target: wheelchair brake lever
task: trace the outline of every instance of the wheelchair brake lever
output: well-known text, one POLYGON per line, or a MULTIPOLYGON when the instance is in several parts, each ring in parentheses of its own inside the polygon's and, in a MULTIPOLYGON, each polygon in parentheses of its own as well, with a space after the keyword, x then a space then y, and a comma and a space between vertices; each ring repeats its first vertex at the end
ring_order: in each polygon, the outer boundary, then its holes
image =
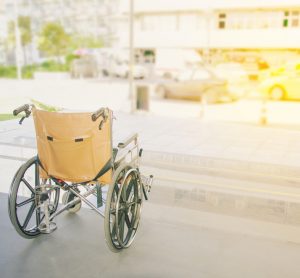
POLYGON ((99 126, 99 130, 101 130, 103 126, 104 120, 101 120, 99 126))
POLYGON ((24 120, 25 120, 26 116, 24 116, 20 119, 19 123, 21 126, 24 120))

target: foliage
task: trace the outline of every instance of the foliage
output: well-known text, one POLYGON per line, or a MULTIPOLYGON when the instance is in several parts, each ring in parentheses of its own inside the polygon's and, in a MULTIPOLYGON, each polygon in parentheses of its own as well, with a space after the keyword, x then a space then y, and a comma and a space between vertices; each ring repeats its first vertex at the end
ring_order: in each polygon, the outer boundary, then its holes
POLYGON ((70 46, 71 49, 88 48, 100 48, 104 46, 104 43, 102 38, 96 38, 89 36, 84 36, 80 35, 76 34, 78 35, 73 35, 72 38, 70 46))
POLYGON ((66 54, 65 61, 66 65, 69 67, 73 60, 81 58, 80 57, 79 55, 69 54, 67 56, 66 54))
POLYGON ((69 71, 69 68, 67 64, 61 64, 55 61, 51 60, 43 62, 41 65, 40 65, 35 68, 39 71, 50 72, 62 72, 69 71))
POLYGON ((0 66, 0 77, 11 78, 16 78, 17 76, 17 71, 15 66, 0 66))
MULTIPOLYGON (((16 66, 0 66, 0 78, 6 78, 13 79, 17 78, 17 70, 16 66)), ((34 66, 25 66, 23 67, 22 68, 22 77, 25 79, 31 79, 33 78, 34 66)))
POLYGON ((57 107, 48 105, 46 104, 33 99, 31 99, 31 102, 36 106, 41 109, 46 110, 44 111, 54 112, 62 110, 62 109, 57 107))
POLYGON ((0 114, 0 121, 5 121, 15 119, 16 117, 18 118, 22 117, 20 115, 16 116, 15 116, 12 114, 0 114))
POLYGON ((45 53, 49 56, 55 56, 58 58, 62 55, 66 54, 69 46, 70 38, 63 28, 59 23, 51 22, 52 23, 47 23, 42 29, 39 40, 39 49, 45 53))
MULTIPOLYGON (((26 16, 19 16, 18 19, 18 25, 20 30, 21 38, 21 42, 22 46, 25 46, 31 43, 32 41, 31 25, 31 21, 30 17, 26 16)), ((8 24, 8 37, 10 42, 14 45, 15 45, 15 23, 14 21, 10 21, 8 24)))
MULTIPOLYGON (((23 66, 22 69, 22 78, 27 79, 32 79, 35 71, 52 72, 64 72, 69 71, 70 65, 70 63, 62 64, 58 63, 55 61, 48 61, 44 62, 40 65, 31 65, 23 66)), ((13 79, 17 78, 17 70, 16 66, 1 66, 0 64, 0 78, 6 78, 13 79)))

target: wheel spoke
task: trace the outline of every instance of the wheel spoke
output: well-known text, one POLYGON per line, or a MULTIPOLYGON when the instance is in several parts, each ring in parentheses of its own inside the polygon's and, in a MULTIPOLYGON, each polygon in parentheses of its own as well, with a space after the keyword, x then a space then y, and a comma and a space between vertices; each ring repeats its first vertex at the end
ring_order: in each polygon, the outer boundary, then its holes
POLYGON ((26 200, 18 204, 16 204, 17 207, 21 207, 35 200, 35 198, 33 197, 31 198, 26 200))
POLYGON ((117 197, 119 193, 119 187, 118 186, 120 185, 116 184, 115 185, 114 190, 116 194, 117 197))
POLYGON ((35 204, 33 203, 30 208, 25 220, 23 226, 21 227, 25 230, 33 214, 35 208, 35 204))
POLYGON ((36 211, 36 222, 37 226, 39 226, 42 220, 40 217, 40 208, 37 208, 36 211))
POLYGON ((33 194, 35 193, 34 190, 30 184, 26 181, 24 177, 23 176, 22 181, 33 194))
MULTIPOLYGON (((40 192, 37 192, 42 181, 40 177, 40 172, 41 170, 38 162, 37 157, 33 157, 21 166, 17 172, 11 184, 11 194, 9 202, 9 209, 11 221, 18 233, 26 238, 30 238, 38 236, 40 232, 38 228, 41 222, 45 220, 45 216, 42 211, 42 210, 36 202, 36 195, 40 192)), ((51 206, 49 211, 51 215, 56 211, 58 205, 60 189, 50 186, 52 190, 49 190, 49 198, 51 206)), ((48 180, 44 180, 46 184, 54 185, 48 180)))
POLYGON ((112 232, 111 230, 112 237, 116 238, 116 222, 114 219, 113 223, 112 232))
POLYGON ((120 218, 118 228, 119 226, 119 233, 120 239, 123 243, 124 235, 124 231, 125 217, 125 213, 122 213, 122 214, 120 218))
POLYGON ((129 218, 128 214, 126 214, 125 217, 125 222, 129 230, 133 229, 132 228, 132 224, 129 218))
POLYGON ((128 199, 131 192, 132 188, 134 184, 133 180, 132 179, 129 183, 128 188, 127 186, 126 199, 128 199))
POLYGON ((131 202, 126 204, 126 205, 128 208, 132 206, 133 205, 139 203, 137 201, 133 201, 131 202))

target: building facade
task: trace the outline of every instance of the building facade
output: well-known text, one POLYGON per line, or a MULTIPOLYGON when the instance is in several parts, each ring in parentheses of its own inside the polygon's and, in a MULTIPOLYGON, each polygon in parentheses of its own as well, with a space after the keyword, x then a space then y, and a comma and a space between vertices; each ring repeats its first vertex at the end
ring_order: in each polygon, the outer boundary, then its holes
MULTIPOLYGON (((136 0, 134 12, 135 36, 134 44, 137 49, 182 48, 196 49, 203 53, 221 51, 250 51, 269 52, 284 51, 296 53, 300 48, 300 0, 287 0, 283 1, 273 0, 246 0, 242 1, 232 0, 218 0, 206 1, 188 0, 184 1, 176 0, 172 1, 166 0, 136 0)), ((128 3, 121 6, 121 14, 124 16, 119 18, 120 25, 118 47, 128 47, 128 33, 125 29, 129 26, 124 23, 129 14, 128 3)))

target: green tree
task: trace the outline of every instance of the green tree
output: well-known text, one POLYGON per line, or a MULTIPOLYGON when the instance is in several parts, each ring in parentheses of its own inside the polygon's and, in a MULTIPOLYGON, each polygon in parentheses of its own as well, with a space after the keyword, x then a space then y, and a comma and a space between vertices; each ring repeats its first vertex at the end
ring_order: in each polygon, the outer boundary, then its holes
POLYGON ((54 56, 56 57, 58 62, 59 62, 59 57, 66 54, 69 46, 70 39, 69 35, 65 32, 64 28, 58 23, 53 22, 51 23, 47 23, 42 29, 39 39, 39 50, 43 51, 45 53, 49 56, 54 56))
POLYGON ((89 36, 84 36, 76 34, 72 36, 71 44, 71 48, 73 49, 84 48, 100 48, 104 46, 104 43, 102 38, 96 38, 89 36))
MULTIPOLYGON (((31 22, 31 21, 30 17, 26 16, 19 16, 18 19, 18 24, 20 32, 21 38, 21 43, 23 51, 24 60, 25 66, 27 63, 27 57, 26 46, 30 44, 32 41, 31 22)), ((15 32, 15 22, 11 20, 8 24, 8 36, 9 44, 11 44, 14 48, 16 43, 15 32)))

